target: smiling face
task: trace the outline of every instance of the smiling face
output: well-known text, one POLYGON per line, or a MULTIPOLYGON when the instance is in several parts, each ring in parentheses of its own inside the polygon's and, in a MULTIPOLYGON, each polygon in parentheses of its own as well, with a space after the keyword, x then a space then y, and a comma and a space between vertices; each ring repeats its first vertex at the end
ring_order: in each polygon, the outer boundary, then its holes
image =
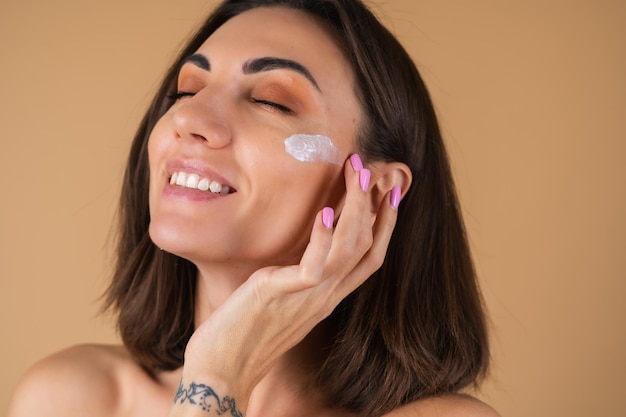
POLYGON ((148 147, 150 166, 150 235, 156 245, 202 266, 226 264, 255 269, 267 265, 297 263, 307 243, 316 212, 326 205, 335 206, 344 193, 342 165, 318 158, 302 161, 287 152, 285 140, 295 134, 330 138, 337 160, 343 161, 356 149, 355 138, 361 119, 361 109, 356 97, 351 67, 327 31, 312 17, 300 11, 279 7, 253 9, 231 19, 210 36, 194 55, 186 59, 180 70, 177 101, 159 121, 151 133, 148 147))

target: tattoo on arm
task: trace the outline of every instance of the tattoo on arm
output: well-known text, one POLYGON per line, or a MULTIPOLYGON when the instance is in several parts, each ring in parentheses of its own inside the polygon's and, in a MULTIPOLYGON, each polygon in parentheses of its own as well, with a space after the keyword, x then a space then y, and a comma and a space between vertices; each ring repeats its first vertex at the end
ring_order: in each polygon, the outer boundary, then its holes
POLYGON ((213 412, 220 416, 229 413, 233 417, 243 417, 243 415, 236 407, 235 399, 227 396, 220 398, 214 390, 210 386, 203 384, 199 384, 193 381, 189 384, 188 388, 184 388, 182 380, 174 400, 174 404, 183 404, 187 403, 201 407, 205 411, 209 413, 213 412))

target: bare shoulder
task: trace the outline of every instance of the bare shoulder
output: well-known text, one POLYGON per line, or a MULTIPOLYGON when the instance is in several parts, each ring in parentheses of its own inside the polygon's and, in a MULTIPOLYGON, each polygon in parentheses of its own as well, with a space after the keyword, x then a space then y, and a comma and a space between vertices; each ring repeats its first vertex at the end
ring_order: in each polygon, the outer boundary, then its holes
POLYGON ((80 415, 101 416, 118 416, 121 403, 120 376, 130 360, 123 347, 88 345, 81 345, 61 351, 38 362, 22 377, 14 392, 9 409, 9 417, 25 417, 29 416, 50 417, 60 417, 80 415))
POLYGON ((385 415, 385 417, 501 417, 499 413, 490 406, 483 402, 471 396, 462 394, 451 394, 442 396, 417 401, 406 405, 390 413, 385 415))

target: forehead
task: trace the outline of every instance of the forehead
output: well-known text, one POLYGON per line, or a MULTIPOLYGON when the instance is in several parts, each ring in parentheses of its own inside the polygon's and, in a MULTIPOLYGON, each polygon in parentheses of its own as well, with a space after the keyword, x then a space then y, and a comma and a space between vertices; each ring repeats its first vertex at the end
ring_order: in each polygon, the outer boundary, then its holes
POLYGON ((260 42, 267 40, 278 42, 277 47, 294 48, 305 46, 320 48, 330 48, 340 52, 327 29, 316 17, 304 11, 282 6, 271 6, 254 8, 237 15, 227 21, 212 34, 209 39, 235 36, 241 40, 256 40, 260 42), (316 45, 310 45, 309 41, 315 41, 316 45))
POLYGON ((317 78, 321 79, 320 84, 328 84, 327 89, 335 88, 340 84, 353 86, 353 73, 352 68, 327 28, 313 16, 303 11, 279 6, 255 8, 240 14, 227 21, 210 36, 197 51, 209 57, 212 64, 219 65, 220 61, 266 57, 275 57, 293 60, 306 66, 317 78))

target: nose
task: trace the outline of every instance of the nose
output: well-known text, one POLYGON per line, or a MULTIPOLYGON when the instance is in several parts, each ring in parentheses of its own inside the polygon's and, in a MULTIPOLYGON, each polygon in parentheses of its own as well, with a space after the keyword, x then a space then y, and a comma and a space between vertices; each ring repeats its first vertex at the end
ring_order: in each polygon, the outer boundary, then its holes
POLYGON ((183 140, 192 140, 197 142, 201 142, 212 148, 220 148, 228 145, 231 141, 231 131, 226 120, 223 107, 219 105, 217 97, 210 95, 208 91, 202 90, 193 96, 182 99, 183 100, 174 111, 173 118, 174 128, 179 138, 183 140))

